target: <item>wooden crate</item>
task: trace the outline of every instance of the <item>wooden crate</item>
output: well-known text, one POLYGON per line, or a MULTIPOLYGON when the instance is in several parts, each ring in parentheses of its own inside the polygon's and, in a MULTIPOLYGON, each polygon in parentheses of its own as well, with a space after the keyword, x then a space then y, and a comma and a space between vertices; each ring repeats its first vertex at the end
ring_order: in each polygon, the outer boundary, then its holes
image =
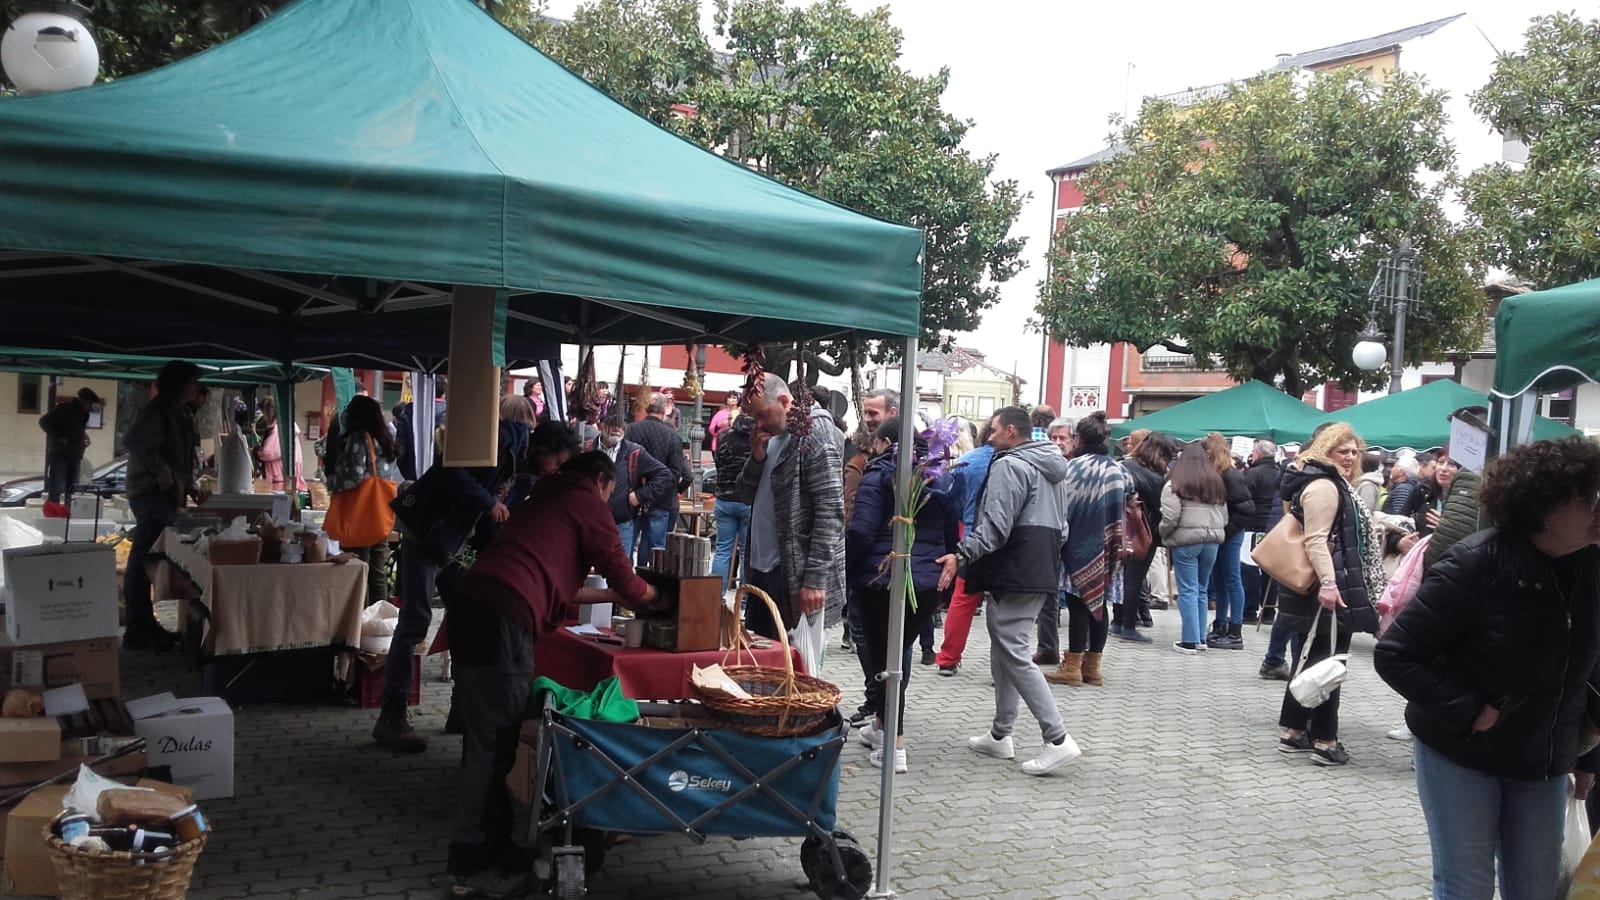
POLYGON ((677 627, 675 651, 692 652, 722 649, 724 632, 723 622, 724 614, 722 579, 717 576, 680 577, 641 568, 639 576, 655 587, 663 600, 675 611, 672 615, 677 627))

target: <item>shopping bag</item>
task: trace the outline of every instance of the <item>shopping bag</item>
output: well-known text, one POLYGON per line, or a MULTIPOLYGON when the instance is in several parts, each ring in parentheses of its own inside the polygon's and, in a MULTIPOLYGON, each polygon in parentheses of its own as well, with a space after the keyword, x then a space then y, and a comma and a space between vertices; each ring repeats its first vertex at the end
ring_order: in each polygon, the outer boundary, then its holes
POLYGON ((372 462, 371 473, 354 488, 334 493, 330 498, 328 512, 324 521, 324 530, 344 547, 357 548, 368 547, 386 542, 395 525, 395 513, 391 506, 396 497, 397 487, 394 483, 377 475, 379 458, 369 436, 367 442, 369 458, 372 462))
POLYGON ((820 610, 813 613, 802 613, 799 623, 789 633, 791 647, 800 652, 806 674, 821 676, 826 641, 824 627, 824 613, 820 610))
POLYGON ((1280 585, 1298 594, 1307 594, 1316 586, 1317 578, 1304 545, 1305 536, 1302 522, 1293 515, 1285 515, 1252 551, 1251 556, 1260 569, 1280 585))
POLYGON ((1430 534, 1419 539, 1405 555, 1391 577, 1377 605, 1380 616, 1378 634, 1380 638, 1403 608, 1415 595, 1420 585, 1424 569, 1423 560, 1427 548, 1432 539, 1430 534))

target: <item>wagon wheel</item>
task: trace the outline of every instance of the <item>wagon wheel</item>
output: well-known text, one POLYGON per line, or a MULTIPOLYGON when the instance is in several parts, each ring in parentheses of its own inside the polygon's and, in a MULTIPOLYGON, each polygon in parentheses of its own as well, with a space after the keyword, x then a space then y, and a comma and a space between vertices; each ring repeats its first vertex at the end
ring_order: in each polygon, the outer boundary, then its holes
POLYGON ((822 900, 861 900, 872 886, 872 866, 870 857, 856 841, 846 838, 836 838, 834 844, 843 867, 842 871, 836 871, 833 856, 828 847, 819 842, 814 863, 813 889, 822 900))
MULTIPOLYGON (((816 889, 815 873, 819 856, 826 853, 826 847, 821 839, 814 834, 807 836, 802 843, 800 851, 800 858, 803 872, 808 882, 816 889)), ((852 833, 841 829, 833 832, 834 840, 855 840, 852 833)))
POLYGON ((586 894, 585 878, 585 863, 581 854, 559 854, 555 860, 555 874, 554 895, 561 900, 576 900, 586 894))
POLYGON ((615 841, 615 835, 607 832, 596 829, 578 827, 573 830, 573 842, 580 845, 584 848, 584 873, 590 877, 598 874, 604 862, 607 850, 615 841))

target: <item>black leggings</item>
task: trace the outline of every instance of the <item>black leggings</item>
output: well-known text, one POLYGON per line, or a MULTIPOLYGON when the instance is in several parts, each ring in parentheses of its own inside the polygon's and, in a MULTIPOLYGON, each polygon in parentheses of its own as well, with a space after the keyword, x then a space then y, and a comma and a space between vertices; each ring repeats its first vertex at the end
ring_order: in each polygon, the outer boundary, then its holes
POLYGON ((1121 576, 1124 580, 1123 603, 1117 606, 1117 625, 1126 630, 1134 630, 1139 623, 1139 612, 1142 602, 1143 586, 1158 548, 1152 547, 1142 560, 1128 560, 1124 563, 1121 576))
POLYGON ((1075 594, 1067 593, 1068 628, 1068 652, 1075 653, 1089 652, 1098 653, 1102 652, 1106 644, 1111 611, 1103 606, 1098 617, 1091 612, 1086 602, 1075 594))
MULTIPOLYGON (((1338 740, 1338 714, 1342 690, 1335 690, 1326 701, 1319 706, 1308 709, 1300 704, 1286 686, 1280 713, 1279 726, 1307 732, 1314 741, 1330 742, 1338 740)), ((1348 653, 1351 641, 1350 631, 1344 627, 1338 630, 1336 646, 1330 650, 1330 628, 1318 627, 1315 645, 1303 644, 1303 650, 1307 655, 1305 666, 1309 667, 1335 654, 1348 653)), ((1291 670, 1299 673, 1291 660, 1291 670)), ((1301 635, 1302 642, 1309 632, 1309 627, 1306 633, 1301 635)))
MULTIPOLYGON (((860 601, 861 622, 869 658, 870 676, 866 696, 868 712, 883 717, 886 693, 884 682, 875 676, 887 670, 887 649, 890 603, 889 588, 868 586, 857 589, 852 601, 860 601)), ((907 605, 901 650, 903 660, 908 649, 917 641, 924 622, 931 621, 940 602, 941 594, 938 590, 917 591, 915 611, 907 605)), ((897 734, 903 736, 907 687, 909 683, 910 667, 904 665, 899 702, 899 719, 897 734)))

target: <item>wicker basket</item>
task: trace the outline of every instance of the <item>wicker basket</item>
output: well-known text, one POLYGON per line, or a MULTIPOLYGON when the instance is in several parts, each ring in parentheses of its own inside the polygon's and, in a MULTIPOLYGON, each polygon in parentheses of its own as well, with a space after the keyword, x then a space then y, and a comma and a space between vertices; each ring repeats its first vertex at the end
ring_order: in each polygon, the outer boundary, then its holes
POLYGON ((176 846, 168 853, 156 854, 74 848, 64 842, 46 825, 43 835, 56 869, 60 900, 181 900, 186 897, 198 857, 206 842, 207 834, 176 846))
MULTIPOLYGON (((778 627, 784 662, 784 668, 754 665, 754 655, 750 654, 751 664, 738 664, 740 653, 750 653, 748 638, 736 624, 734 645, 724 658, 723 671, 750 694, 751 698, 737 698, 695 687, 696 694, 712 714, 736 730, 761 736, 784 737, 812 734, 824 728, 842 699, 840 688, 830 682, 794 671, 792 655, 785 630, 778 627), (730 655, 735 664, 727 664, 730 655)), ((739 622, 746 595, 753 595, 767 604, 774 622, 782 623, 782 618, 770 596, 755 586, 745 585, 737 590, 733 610, 735 623, 739 622)))

